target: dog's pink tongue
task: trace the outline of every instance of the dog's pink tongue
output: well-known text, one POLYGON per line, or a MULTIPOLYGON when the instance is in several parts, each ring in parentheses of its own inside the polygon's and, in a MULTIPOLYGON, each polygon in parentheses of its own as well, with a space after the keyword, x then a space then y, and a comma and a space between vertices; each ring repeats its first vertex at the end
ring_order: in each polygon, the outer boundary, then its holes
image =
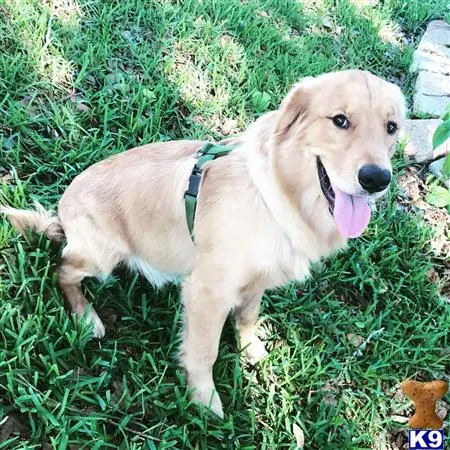
POLYGON ((335 203, 333 215, 338 228, 342 235, 347 238, 354 238, 360 236, 370 221, 371 211, 366 199, 362 197, 347 194, 332 186, 335 194, 335 203))

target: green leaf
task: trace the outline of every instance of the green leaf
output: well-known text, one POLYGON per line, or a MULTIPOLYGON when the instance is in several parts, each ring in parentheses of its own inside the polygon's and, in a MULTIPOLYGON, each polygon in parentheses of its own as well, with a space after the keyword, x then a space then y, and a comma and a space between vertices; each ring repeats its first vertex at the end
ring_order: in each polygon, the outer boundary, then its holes
POLYGON ((434 206, 439 207, 445 207, 450 205, 450 191, 440 186, 434 185, 431 191, 426 195, 426 199, 428 203, 434 206))
POLYGON ((271 98, 270 96, 267 92, 255 91, 252 96, 252 103, 254 108, 259 112, 266 110, 269 105, 271 98))
POLYGON ((442 118, 443 121, 448 121, 450 118, 450 103, 449 103, 444 111, 444 112, 441 118, 442 118))
POLYGON ((445 159, 442 169, 442 171, 445 177, 450 177, 450 154, 448 154, 445 159))
POLYGON ((437 148, 437 147, 445 142, 450 136, 450 120, 447 120, 439 125, 436 130, 433 136, 433 148, 437 148))
POLYGON ((143 94, 150 102, 154 102, 157 98, 156 94, 154 92, 147 88, 144 88, 143 90, 143 94))
POLYGON ((11 150, 13 147, 13 143, 14 135, 3 140, 3 148, 6 150, 11 150))
POLYGON ((359 328, 361 329, 365 328, 365 326, 364 322, 358 321, 354 323, 356 324, 355 325, 359 328))

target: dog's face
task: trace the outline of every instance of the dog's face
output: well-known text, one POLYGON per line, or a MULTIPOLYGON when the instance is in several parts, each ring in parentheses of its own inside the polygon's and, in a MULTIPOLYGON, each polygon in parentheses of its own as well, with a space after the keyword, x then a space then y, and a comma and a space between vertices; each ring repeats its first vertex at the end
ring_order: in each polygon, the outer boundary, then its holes
MULTIPOLYGON (((404 98, 399 88, 367 72, 355 70, 331 73, 314 78, 307 78, 293 88, 280 107, 280 117, 276 129, 275 138, 285 153, 278 171, 290 161, 295 165, 297 151, 305 153, 317 160, 317 176, 321 186, 322 193, 329 202, 331 211, 339 229, 345 237, 355 237, 362 233, 370 218, 370 210, 367 204, 369 198, 376 198, 385 193, 390 183, 392 172, 391 159, 399 130, 403 125, 405 113, 404 98)), ((303 175, 297 172, 299 177, 303 175)))

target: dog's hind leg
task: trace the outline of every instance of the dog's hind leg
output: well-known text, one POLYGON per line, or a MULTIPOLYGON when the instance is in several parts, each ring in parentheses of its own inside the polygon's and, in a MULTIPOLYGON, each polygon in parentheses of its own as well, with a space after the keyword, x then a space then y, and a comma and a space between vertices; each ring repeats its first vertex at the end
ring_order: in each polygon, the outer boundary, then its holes
POLYGON ((256 322, 258 318, 263 291, 248 293, 243 294, 243 304, 236 308, 234 313, 236 326, 239 334, 240 346, 244 351, 247 357, 249 362, 253 365, 265 358, 268 354, 264 344, 256 334, 257 330, 256 322))
POLYGON ((72 312, 79 318, 86 316, 86 320, 93 324, 93 336, 96 338, 102 338, 105 334, 105 328, 101 320, 93 307, 82 293, 81 288, 81 283, 84 278, 89 277, 103 277, 108 275, 118 263, 117 259, 105 256, 99 265, 99 258, 90 258, 88 253, 81 252, 78 247, 75 251, 74 247, 67 246, 63 252, 62 261, 58 271, 58 279, 60 286, 72 312))

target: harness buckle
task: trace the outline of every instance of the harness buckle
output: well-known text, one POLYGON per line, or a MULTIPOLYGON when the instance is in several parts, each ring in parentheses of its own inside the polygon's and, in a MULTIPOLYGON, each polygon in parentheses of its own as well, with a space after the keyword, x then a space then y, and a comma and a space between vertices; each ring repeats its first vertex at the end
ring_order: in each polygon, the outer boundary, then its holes
POLYGON ((198 170, 193 171, 189 178, 189 183, 188 188, 185 192, 185 195, 189 195, 195 197, 197 197, 202 177, 202 173, 201 170, 196 169, 198 170))

